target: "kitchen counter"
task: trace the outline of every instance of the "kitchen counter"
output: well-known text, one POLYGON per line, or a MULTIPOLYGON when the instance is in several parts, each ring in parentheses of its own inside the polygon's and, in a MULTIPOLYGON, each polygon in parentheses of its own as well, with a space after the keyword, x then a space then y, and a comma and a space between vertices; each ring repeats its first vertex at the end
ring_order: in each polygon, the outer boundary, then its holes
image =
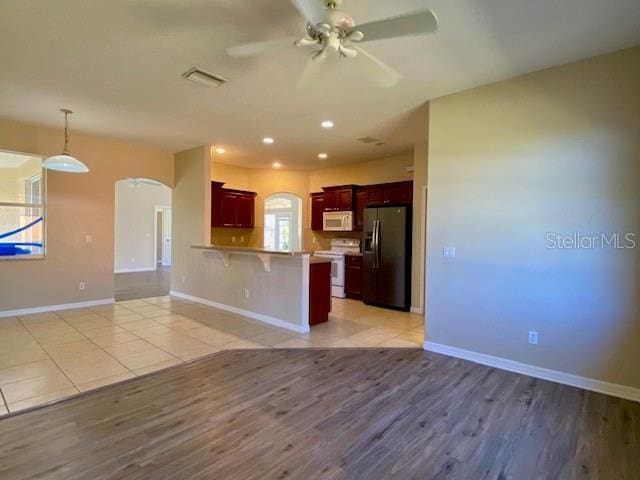
POLYGON ((331 306, 331 258, 314 257, 309 251, 279 251, 257 248, 210 245, 192 245, 188 255, 191 266, 189 276, 177 271, 172 290, 172 295, 252 318, 273 325, 301 333, 308 332, 311 326, 328 321, 328 316, 331 306), (183 287, 189 294, 180 293, 183 287))
POLYGON ((306 255, 311 255, 311 252, 305 251, 287 251, 263 249, 259 248, 245 247, 221 246, 211 245, 194 245, 190 248, 197 249, 215 251, 244 254, 264 254, 294 257, 300 257, 306 255))

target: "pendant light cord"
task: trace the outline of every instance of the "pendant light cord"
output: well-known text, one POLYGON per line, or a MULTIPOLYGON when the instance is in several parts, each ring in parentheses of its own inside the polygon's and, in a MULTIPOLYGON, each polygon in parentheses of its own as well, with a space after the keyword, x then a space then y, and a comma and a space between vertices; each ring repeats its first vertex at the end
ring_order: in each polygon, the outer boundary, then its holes
POLYGON ((64 130, 65 134, 64 153, 69 153, 68 148, 69 150, 69 145, 68 124, 68 115, 74 112, 70 111, 72 110, 65 109, 61 109, 65 116, 65 128, 64 130))

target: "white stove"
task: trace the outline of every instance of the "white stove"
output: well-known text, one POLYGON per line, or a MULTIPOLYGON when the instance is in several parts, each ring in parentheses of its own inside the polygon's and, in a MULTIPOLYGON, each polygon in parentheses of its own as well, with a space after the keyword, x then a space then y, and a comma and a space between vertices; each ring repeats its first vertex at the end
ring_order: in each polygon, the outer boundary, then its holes
POLYGON ((319 251, 314 251, 314 256, 332 259, 331 278, 332 276, 332 297, 345 298, 344 284, 345 278, 345 255, 351 253, 360 253, 360 245, 361 241, 358 239, 336 238, 331 241, 331 250, 319 251))

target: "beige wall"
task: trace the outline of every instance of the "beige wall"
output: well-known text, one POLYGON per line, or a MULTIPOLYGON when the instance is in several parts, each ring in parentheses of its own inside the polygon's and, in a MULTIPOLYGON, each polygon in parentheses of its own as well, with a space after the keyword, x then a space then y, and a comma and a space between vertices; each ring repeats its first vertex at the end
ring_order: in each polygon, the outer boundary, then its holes
POLYGON ((171 206, 171 189, 163 185, 154 185, 146 183, 132 184, 128 179, 117 181, 115 187, 115 271, 140 270, 155 270, 156 264, 154 253, 158 245, 163 246, 159 236, 157 245, 155 226, 156 218, 155 207, 171 206))
POLYGON ((316 170, 310 173, 310 192, 321 192, 323 187, 333 185, 346 185, 350 184, 365 185, 409 180, 413 180, 413 175, 406 168, 412 166, 414 161, 413 152, 407 152, 406 154, 378 159, 364 162, 354 163, 316 170))
POLYGON ((547 232, 591 234, 640 231, 640 47, 452 95, 431 101, 429 159, 427 340, 442 344, 572 374, 640 388, 640 251, 636 249, 557 250, 547 248, 547 232), (456 246, 457 259, 443 259, 443 246, 456 246), (528 345, 528 330, 539 331, 539 346, 528 345))
MULTIPOLYGON (((169 153, 102 137, 72 133, 71 142, 72 152, 92 169, 90 173, 81 175, 52 172, 47 173, 47 257, 43 260, 26 260, 4 261, 0 264, 0 311, 114 298, 114 185, 116 180, 131 177, 151 178, 173 186, 173 156, 169 153), (86 290, 78 291, 79 282, 85 282, 86 290), (85 243, 86 235, 92 236, 92 243, 85 243)), ((0 119, 0 149, 44 155, 60 152, 64 133, 57 129, 50 129, 0 119)))

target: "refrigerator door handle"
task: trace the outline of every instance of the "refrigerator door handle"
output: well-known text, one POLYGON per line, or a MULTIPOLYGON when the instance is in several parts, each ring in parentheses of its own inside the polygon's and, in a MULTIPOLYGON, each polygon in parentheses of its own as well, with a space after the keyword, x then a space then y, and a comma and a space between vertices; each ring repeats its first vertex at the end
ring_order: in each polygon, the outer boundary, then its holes
POLYGON ((380 268, 380 221, 375 219, 374 224, 374 253, 375 257, 374 266, 375 270, 380 268))

